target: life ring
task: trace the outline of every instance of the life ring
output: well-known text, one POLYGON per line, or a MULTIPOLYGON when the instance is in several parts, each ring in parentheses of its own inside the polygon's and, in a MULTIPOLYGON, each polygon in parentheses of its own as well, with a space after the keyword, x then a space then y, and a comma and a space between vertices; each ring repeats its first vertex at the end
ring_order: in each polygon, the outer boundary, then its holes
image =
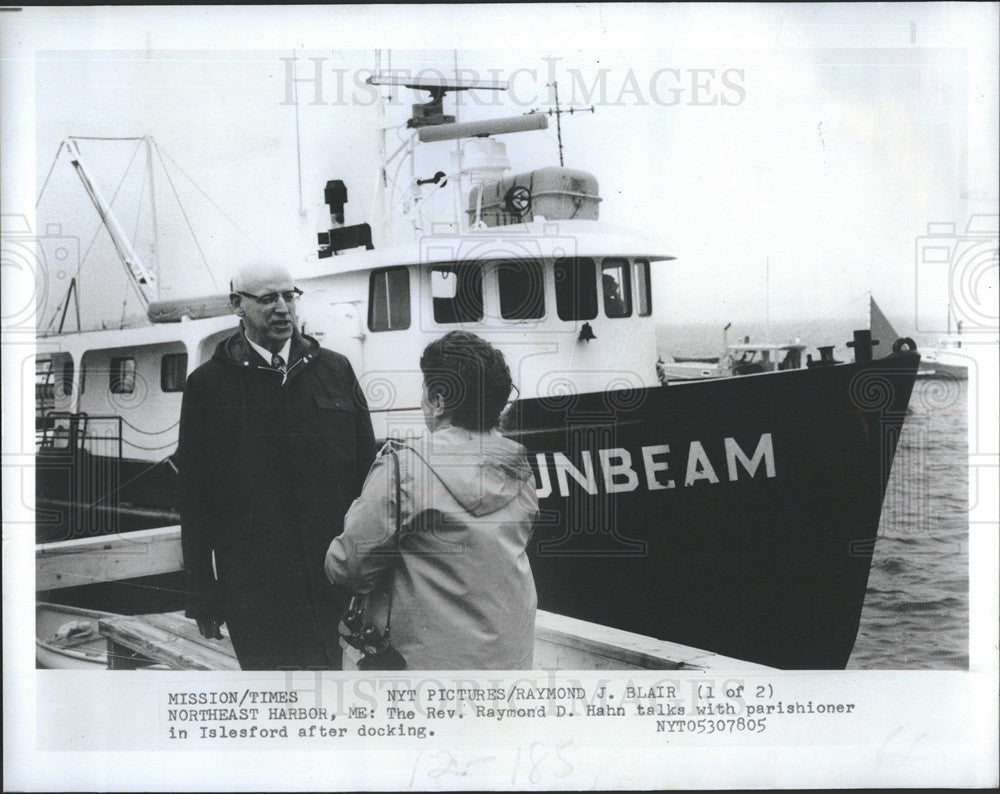
POLYGON ((892 349, 894 353, 901 352, 904 348, 908 351, 917 351, 917 346, 913 339, 908 337, 904 337, 902 338, 898 338, 893 344, 892 349))
POLYGON ((522 217, 526 215, 531 208, 532 198, 530 190, 525 186, 514 185, 506 192, 504 201, 507 209, 510 213, 518 217, 522 217))

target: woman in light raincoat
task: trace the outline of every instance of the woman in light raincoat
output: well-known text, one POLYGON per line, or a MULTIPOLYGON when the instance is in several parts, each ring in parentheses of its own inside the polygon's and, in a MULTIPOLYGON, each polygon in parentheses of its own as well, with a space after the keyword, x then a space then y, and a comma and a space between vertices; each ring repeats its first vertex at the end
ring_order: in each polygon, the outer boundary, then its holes
POLYGON ((526 550, 538 508, 534 479, 522 445, 501 436, 496 427, 514 385, 501 352, 472 333, 455 331, 428 345, 419 361, 424 378, 422 407, 428 432, 408 444, 388 444, 371 469, 361 494, 346 514, 343 533, 332 541, 325 562, 330 581, 358 594, 373 594, 369 601, 370 621, 383 632, 389 626, 389 642, 405 657, 407 669, 531 669, 537 596, 526 550), (399 476, 397 505, 396 460, 399 476))

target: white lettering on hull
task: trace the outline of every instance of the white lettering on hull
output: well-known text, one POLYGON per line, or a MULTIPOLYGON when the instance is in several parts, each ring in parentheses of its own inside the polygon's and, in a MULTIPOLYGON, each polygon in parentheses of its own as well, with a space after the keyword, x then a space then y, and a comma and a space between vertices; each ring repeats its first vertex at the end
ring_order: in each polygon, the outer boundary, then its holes
POLYGON ((598 494, 598 488, 591 454, 589 450, 582 450, 581 457, 584 468, 583 472, 576 468, 563 453, 553 453, 553 459, 561 496, 569 496, 569 488, 567 474, 571 477, 590 494, 598 494))
MULTIPOLYGON (((582 471, 563 453, 536 453, 537 481, 536 491, 541 500, 554 493, 550 465, 554 470, 559 496, 570 496, 570 478, 588 494, 597 495, 602 484, 606 493, 634 492, 643 484, 650 491, 676 488, 675 480, 664 475, 671 469, 670 446, 665 443, 640 447, 641 473, 633 464, 633 454, 627 448, 615 447, 596 451, 600 472, 598 479, 591 450, 580 452, 582 471)), ((733 437, 723 438, 726 476, 729 482, 756 478, 761 470, 766 479, 776 478, 775 457, 771 432, 760 436, 752 455, 748 455, 733 437)), ((704 483, 715 485, 720 483, 721 465, 714 465, 702 442, 694 440, 688 446, 683 487, 695 487, 704 483)))
POLYGON ((647 486, 649 490, 671 489, 675 487, 674 479, 669 479, 664 482, 659 481, 655 472, 668 470, 669 464, 665 461, 655 461, 653 456, 669 454, 670 448, 668 444, 659 445, 643 446, 642 450, 647 486))
POLYGON ((692 441, 689 450, 685 480, 685 486, 692 486, 696 481, 704 479, 713 484, 718 484, 719 480, 703 447, 699 441, 692 441))
POLYGON ((638 487, 639 481, 638 475, 632 468, 632 456, 625 448, 600 449, 598 454, 604 479, 605 489, 608 493, 625 492, 633 491, 638 487), (611 462, 614 458, 618 462, 611 462), (623 476, 625 481, 620 480, 623 476))
POLYGON ((736 464, 737 460, 742 463, 751 478, 754 476, 761 462, 764 462, 766 475, 769 479, 775 477, 774 456, 771 433, 766 433, 761 436, 752 459, 748 458, 733 438, 728 437, 724 439, 729 480, 734 482, 737 478, 737 469, 736 464))

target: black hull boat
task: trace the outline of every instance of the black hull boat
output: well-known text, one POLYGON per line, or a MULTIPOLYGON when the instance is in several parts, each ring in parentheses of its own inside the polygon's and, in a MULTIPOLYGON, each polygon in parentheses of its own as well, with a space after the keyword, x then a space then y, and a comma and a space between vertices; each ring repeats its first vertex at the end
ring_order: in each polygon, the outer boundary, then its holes
POLYGON ((533 558, 540 608, 780 668, 824 669, 845 668, 857 634, 885 488, 919 360, 915 352, 901 352, 875 362, 674 385, 652 389, 564 398, 562 407, 547 399, 519 402, 514 435, 528 445, 543 497, 533 558))
MULTIPOLYGON (((509 435, 527 445, 542 510, 531 550, 541 609, 774 667, 798 669, 845 668, 857 633, 887 480, 920 359, 918 353, 905 351, 871 362, 646 388, 517 401, 508 419, 509 435)), ((38 480, 39 503, 53 505, 48 523, 39 522, 39 540, 107 534, 175 523, 176 476, 170 465, 152 469, 123 462, 109 479, 109 461, 80 454, 65 467, 41 467, 38 480), (85 503, 67 489, 96 481, 99 466, 105 482, 123 482, 121 489, 85 503)), ((180 609, 181 595, 173 582, 146 611, 180 609)), ((128 611, 112 598, 103 605, 128 611)))

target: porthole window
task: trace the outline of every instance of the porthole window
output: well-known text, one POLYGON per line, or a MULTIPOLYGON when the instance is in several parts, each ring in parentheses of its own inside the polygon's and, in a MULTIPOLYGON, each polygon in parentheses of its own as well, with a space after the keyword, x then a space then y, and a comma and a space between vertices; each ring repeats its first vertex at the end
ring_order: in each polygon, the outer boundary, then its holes
POLYGON ((134 358, 115 357, 111 359, 109 370, 109 389, 112 394, 131 394, 135 391, 136 371, 136 363, 134 358))
POLYGON ((187 352, 174 354, 168 354, 161 357, 161 390, 166 393, 183 391, 186 379, 187 359, 187 352))

